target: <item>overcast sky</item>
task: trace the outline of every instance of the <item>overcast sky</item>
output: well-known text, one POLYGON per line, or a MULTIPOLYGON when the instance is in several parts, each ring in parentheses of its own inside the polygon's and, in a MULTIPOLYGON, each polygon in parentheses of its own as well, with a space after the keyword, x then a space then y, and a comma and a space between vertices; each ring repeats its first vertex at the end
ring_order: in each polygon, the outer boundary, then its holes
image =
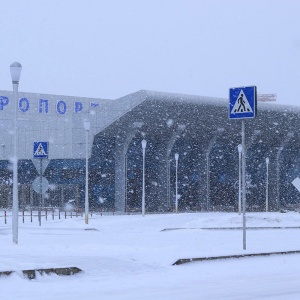
POLYGON ((300 105, 300 0, 122 0, 0 0, 1 13, 0 30, 1 43, 0 52, 0 90, 12 90, 9 67, 12 62, 19 61, 23 67, 20 83, 20 91, 114 99, 142 89, 188 94, 228 98, 228 88, 252 85, 256 85, 259 93, 277 93, 277 103, 300 105))

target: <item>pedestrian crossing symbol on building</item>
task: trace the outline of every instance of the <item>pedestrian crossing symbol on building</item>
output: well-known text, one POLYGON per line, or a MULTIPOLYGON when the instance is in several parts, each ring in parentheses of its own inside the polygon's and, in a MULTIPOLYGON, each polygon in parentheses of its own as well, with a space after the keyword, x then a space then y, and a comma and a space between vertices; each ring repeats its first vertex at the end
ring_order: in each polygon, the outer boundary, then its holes
POLYGON ((47 158, 48 156, 48 142, 34 142, 33 153, 33 157, 36 158, 47 158))
POLYGON ((230 89, 230 93, 229 114, 229 118, 232 119, 255 118, 256 114, 256 88, 257 87, 253 86, 252 87, 248 87, 234 88, 230 89))

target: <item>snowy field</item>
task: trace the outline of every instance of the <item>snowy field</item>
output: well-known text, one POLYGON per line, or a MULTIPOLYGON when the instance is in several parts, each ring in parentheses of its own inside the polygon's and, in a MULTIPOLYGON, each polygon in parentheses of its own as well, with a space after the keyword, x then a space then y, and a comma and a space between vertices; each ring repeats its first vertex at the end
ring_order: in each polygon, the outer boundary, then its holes
POLYGON ((85 225, 83 217, 52 220, 49 216, 47 223, 43 216, 41 228, 36 217, 31 224, 29 217, 24 224, 19 219, 19 245, 12 244, 11 218, 5 226, 2 214, 0 218, 0 271, 16 271, 13 275, 0 278, 0 287, 1 299, 10 300, 28 299, 32 300, 43 299, 165 299, 300 299, 300 254, 283 255, 196 262, 173 266, 174 262, 180 258, 192 258, 208 256, 300 250, 300 229, 279 227, 300 227, 300 214, 295 212, 286 213, 247 213, 247 227, 269 227, 264 229, 247 229, 247 251, 243 250, 242 229, 204 229, 213 227, 224 228, 242 226, 242 216, 235 213, 209 213, 150 215, 94 215, 90 220, 89 225, 85 225), (30 268, 77 267, 84 271, 73 276, 39 275, 33 280, 25 279, 20 271, 30 268), (177 230, 162 230, 176 227, 177 230))

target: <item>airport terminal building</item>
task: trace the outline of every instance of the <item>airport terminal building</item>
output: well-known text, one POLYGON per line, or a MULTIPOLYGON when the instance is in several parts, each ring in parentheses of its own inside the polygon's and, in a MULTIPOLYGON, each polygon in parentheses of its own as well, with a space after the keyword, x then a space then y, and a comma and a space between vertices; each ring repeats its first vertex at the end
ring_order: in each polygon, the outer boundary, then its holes
MULTIPOLYGON (((42 206, 47 207, 64 207, 65 203, 71 202, 78 207, 84 207, 86 143, 87 133, 83 125, 85 118, 90 121, 91 127, 88 133, 89 181, 89 203, 91 209, 112 210, 119 212, 140 212, 141 208, 143 170, 145 174, 145 194, 146 212, 158 212, 175 211, 175 186, 176 174, 175 153, 179 154, 177 173, 178 177, 179 211, 236 211, 238 206, 239 156, 237 145, 241 143, 241 121, 228 119, 228 99, 165 93, 142 90, 115 100, 28 93, 19 92, 17 103, 13 99, 13 93, 8 91, 0 91, 0 124, 1 128, 0 159, 0 208, 8 208, 12 207, 12 170, 10 164, 13 152, 14 116, 17 109, 18 140, 17 145, 19 192, 19 208, 37 207, 39 204, 38 195, 31 184, 39 175, 33 155, 34 142, 48 142, 49 157, 42 162, 47 166, 42 174, 49 181, 49 188, 43 195, 42 206), (146 144, 143 169, 142 140, 146 140, 146 144)), ((300 194, 291 182, 299 175, 300 165, 299 144, 300 108, 259 102, 257 118, 246 120, 246 155, 247 211, 265 211, 268 182, 268 200, 270 209, 300 209, 300 194)))

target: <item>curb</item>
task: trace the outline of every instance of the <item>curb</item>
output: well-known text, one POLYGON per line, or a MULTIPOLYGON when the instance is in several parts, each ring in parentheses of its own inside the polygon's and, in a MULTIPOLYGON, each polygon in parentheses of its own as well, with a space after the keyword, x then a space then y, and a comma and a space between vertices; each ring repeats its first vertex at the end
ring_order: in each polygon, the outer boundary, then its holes
MULTIPOLYGON (((28 270, 24 270, 20 271, 23 273, 24 278, 31 279, 35 279, 37 274, 37 273, 41 275, 48 274, 46 275, 52 274, 56 274, 60 276, 65 275, 73 275, 83 271, 82 270, 76 267, 69 267, 67 268, 56 268, 38 269, 28 270)), ((8 276, 16 272, 14 271, 1 271, 0 274, 0 278, 4 276, 8 276)))
POLYGON ((240 258, 250 257, 263 256, 279 255, 290 254, 300 254, 300 250, 296 250, 292 251, 287 251, 277 252, 261 253, 249 254, 231 255, 225 256, 205 257, 196 258, 184 259, 180 259, 178 260, 174 263, 171 265, 179 265, 192 262, 201 261, 219 260, 223 259, 240 258))
MULTIPOLYGON (((165 231, 186 230, 241 230, 244 228, 242 227, 202 227, 197 228, 193 227, 195 228, 166 228, 161 230, 162 232, 165 231)), ((284 229, 300 229, 300 226, 286 226, 284 227, 246 227, 247 230, 270 230, 275 229, 273 230, 284 229)))

